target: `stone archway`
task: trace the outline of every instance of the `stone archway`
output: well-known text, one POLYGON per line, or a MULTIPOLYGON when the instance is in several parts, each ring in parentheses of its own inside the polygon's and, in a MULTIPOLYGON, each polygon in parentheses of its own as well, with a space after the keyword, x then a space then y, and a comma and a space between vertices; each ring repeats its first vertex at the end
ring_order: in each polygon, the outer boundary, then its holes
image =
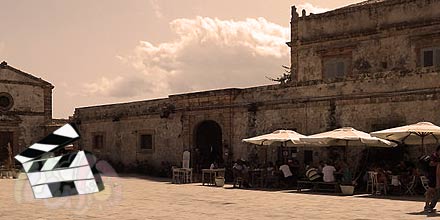
POLYGON ((195 130, 195 146, 198 151, 197 161, 194 161, 198 164, 196 166, 200 168, 209 168, 210 164, 213 162, 223 163, 223 153, 222 134, 222 130, 220 126, 217 122, 211 120, 207 120, 198 124, 195 130))

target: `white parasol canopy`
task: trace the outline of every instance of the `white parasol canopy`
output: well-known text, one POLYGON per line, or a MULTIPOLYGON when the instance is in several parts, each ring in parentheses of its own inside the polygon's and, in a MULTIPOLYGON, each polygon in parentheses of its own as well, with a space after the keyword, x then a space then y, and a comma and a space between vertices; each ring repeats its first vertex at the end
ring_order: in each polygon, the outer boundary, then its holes
POLYGON ((272 133, 245 139, 241 140, 244 142, 250 143, 258 145, 264 145, 266 146, 279 143, 283 144, 285 146, 292 146, 302 144, 299 139, 306 136, 303 135, 291 130, 277 130, 272 133))
POLYGON ((306 144, 320 146, 361 146, 368 145, 366 146, 385 147, 394 147, 398 145, 390 141, 375 137, 370 136, 370 134, 360 131, 350 127, 345 127, 325 132, 300 138, 300 141, 306 144))
MULTIPOLYGON (((420 122, 418 123, 404 126, 383 130, 370 133, 372 136, 386 139, 401 142, 410 145, 422 145, 423 148, 425 144, 438 144, 440 137, 440 127, 433 124, 429 122, 420 122)), ((426 154, 426 149, 424 149, 424 150, 426 154)))

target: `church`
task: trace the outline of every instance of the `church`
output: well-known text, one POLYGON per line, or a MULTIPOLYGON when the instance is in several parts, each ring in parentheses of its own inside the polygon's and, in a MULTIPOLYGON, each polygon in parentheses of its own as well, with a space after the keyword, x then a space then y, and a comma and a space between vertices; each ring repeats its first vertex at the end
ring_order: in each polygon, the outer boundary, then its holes
POLYGON ((20 152, 45 136, 56 128, 63 124, 67 120, 58 120, 52 119, 52 91, 54 87, 51 83, 15 68, 7 64, 4 60, 0 65, 0 166, 5 164, 9 154, 8 146, 14 156, 20 152))

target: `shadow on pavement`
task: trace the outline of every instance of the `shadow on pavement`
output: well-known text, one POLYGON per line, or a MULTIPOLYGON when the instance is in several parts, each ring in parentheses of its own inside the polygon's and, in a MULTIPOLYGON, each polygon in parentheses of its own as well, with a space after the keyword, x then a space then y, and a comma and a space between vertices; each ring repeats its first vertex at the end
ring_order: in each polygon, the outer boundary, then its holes
POLYGON ((426 213, 425 211, 421 211, 419 212, 415 212, 407 213, 405 214, 412 215, 421 216, 426 215, 428 217, 440 217, 440 214, 436 212, 432 213, 426 213))
POLYGON ((359 195, 355 195, 356 198, 364 198, 381 199, 394 200, 407 201, 411 201, 424 202, 424 197, 422 196, 393 196, 377 195, 365 194, 361 194, 359 195))
POLYGON ((169 178, 157 177, 147 176, 136 174, 119 174, 119 176, 117 177, 124 179, 141 179, 153 181, 158 182, 167 182, 171 183, 171 179, 169 178))

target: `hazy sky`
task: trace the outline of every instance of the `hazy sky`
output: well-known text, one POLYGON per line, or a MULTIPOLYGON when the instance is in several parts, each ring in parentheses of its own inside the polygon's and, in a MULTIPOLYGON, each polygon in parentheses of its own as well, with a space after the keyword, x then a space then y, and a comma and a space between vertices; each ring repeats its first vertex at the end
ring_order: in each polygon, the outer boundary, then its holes
POLYGON ((72 115, 75 107, 165 97, 169 94, 229 87, 246 87, 272 83, 265 76, 275 77, 282 72, 281 65, 289 65, 289 49, 285 44, 289 39, 290 6, 294 5, 316 13, 358 2, 360 0, 271 0, 76 0, 0 0, 0 60, 6 60, 10 65, 48 81, 54 85, 53 110, 55 119, 72 115))

